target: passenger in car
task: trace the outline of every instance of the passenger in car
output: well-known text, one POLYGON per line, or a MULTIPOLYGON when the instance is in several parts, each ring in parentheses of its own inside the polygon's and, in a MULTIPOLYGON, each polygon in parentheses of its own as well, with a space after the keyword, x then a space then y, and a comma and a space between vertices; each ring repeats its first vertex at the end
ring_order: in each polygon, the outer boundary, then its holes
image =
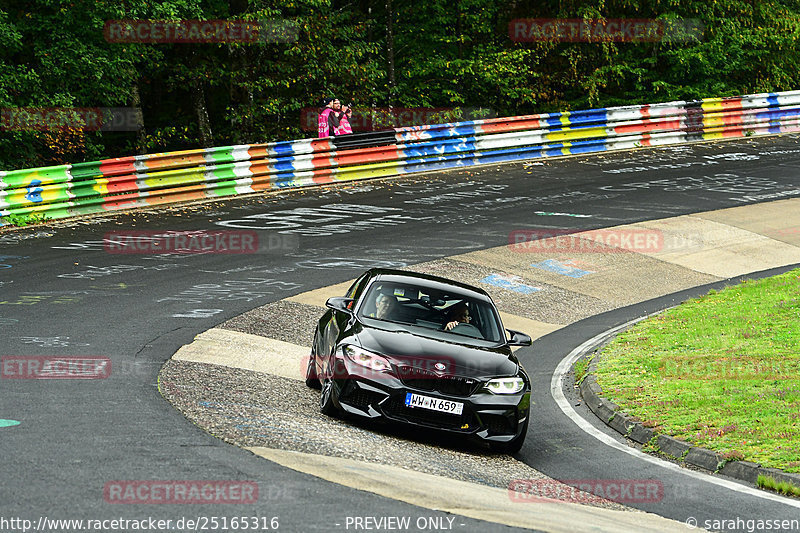
POLYGON ((457 326, 460 323, 469 323, 470 317, 468 308, 465 302, 461 302, 449 308, 446 314, 446 323, 443 330, 450 330, 457 326))

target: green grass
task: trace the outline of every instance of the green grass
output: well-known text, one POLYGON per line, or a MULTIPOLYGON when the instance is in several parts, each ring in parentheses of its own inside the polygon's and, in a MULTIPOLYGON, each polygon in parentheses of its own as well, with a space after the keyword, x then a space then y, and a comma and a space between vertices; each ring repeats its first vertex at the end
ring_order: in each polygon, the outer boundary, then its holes
POLYGON ((777 482, 774 478, 762 475, 759 475, 757 479, 757 485, 758 487, 770 490, 789 496, 800 497, 800 487, 798 487, 789 482, 777 482))
POLYGON ((597 378, 606 396, 643 423, 657 431, 715 451, 732 460, 742 459, 791 472, 800 472, 800 269, 776 277, 745 283, 692 300, 636 325, 620 335, 604 349, 598 365, 597 378))
POLYGON ((589 356, 591 357, 584 357, 580 359, 574 363, 573 368, 575 380, 575 385, 580 385, 587 374, 587 370, 590 363, 593 359, 594 355, 589 356))

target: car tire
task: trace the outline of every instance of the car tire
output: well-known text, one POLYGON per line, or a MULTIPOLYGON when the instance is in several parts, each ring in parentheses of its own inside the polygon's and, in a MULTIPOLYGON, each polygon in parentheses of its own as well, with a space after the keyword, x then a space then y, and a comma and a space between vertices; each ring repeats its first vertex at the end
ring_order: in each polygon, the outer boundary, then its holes
POLYGON ((315 354, 316 340, 316 335, 314 341, 309 357, 306 371, 305 382, 308 387, 319 390, 321 386, 316 370, 316 358, 315 354))
POLYGON ((338 409, 335 404, 333 399, 334 391, 333 382, 331 378, 325 378, 322 383, 321 387, 320 402, 320 412, 325 415, 333 417, 337 417, 339 413, 338 409))
POLYGON ((512 455, 519 452, 526 438, 528 427, 528 419, 526 419, 522 431, 519 436, 516 437, 510 441, 506 442, 490 442, 490 449, 494 452, 512 455))

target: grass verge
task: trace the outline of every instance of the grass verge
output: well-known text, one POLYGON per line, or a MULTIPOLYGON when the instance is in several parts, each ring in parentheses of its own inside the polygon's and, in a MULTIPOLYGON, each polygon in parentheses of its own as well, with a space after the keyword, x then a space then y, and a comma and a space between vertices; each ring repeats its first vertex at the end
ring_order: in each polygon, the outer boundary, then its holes
POLYGON ((575 380, 575 384, 579 386, 585 378, 587 374, 588 367, 592 360, 594 359, 595 355, 593 354, 587 357, 583 357, 574 363, 573 368, 575 380))
POLYGON ((800 497, 800 488, 788 482, 779 482, 770 476, 759 475, 757 479, 757 486, 761 488, 771 490, 787 496, 791 496, 800 497))
POLYGON ((606 396, 644 424, 660 432, 715 451, 733 459, 742 459, 791 472, 800 472, 800 273, 799 269, 774 277, 757 281, 749 280, 737 286, 715 291, 639 323, 619 336, 603 350, 598 366, 597 379, 606 396))

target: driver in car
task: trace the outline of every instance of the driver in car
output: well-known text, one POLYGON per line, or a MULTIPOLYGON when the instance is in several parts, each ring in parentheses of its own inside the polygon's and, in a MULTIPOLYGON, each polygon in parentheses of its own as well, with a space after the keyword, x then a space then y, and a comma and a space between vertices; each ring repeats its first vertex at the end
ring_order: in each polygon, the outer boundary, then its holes
POLYGON ((448 310, 446 317, 447 322, 443 328, 447 331, 452 329, 461 323, 469 323, 470 317, 468 307, 463 301, 454 305, 448 310))
POLYGON ((375 318, 383 320, 389 320, 396 310, 398 303, 396 298, 392 295, 380 293, 376 300, 376 309, 375 318))

